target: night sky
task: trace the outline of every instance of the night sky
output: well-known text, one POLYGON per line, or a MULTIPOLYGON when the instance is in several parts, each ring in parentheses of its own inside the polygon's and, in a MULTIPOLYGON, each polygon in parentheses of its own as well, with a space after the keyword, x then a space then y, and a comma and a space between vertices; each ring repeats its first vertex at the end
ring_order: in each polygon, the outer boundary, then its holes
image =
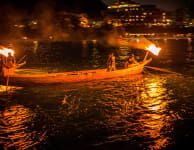
POLYGON ((32 12, 38 8, 40 8, 40 5, 42 6, 41 8, 45 9, 44 8, 44 5, 55 10, 62 10, 72 12, 85 12, 89 14, 95 14, 96 12, 97 16, 101 9, 107 9, 107 6, 100 0, 61 0, 16 0, 0 0, 0 8, 8 8, 16 11, 19 10, 27 10, 31 12, 32 12))
MULTIPOLYGON (((63 8, 71 10, 75 10, 77 9, 81 11, 83 11, 85 10, 94 12, 99 10, 99 8, 106 9, 106 5, 112 4, 116 2, 118 0, 0 0, 0 7, 6 6, 9 5, 13 6, 16 9, 21 9, 19 8, 26 9, 33 9, 37 4, 42 3, 50 4, 50 6, 57 8, 63 8), (104 7, 103 5, 104 3, 104 7)), ((167 11, 172 11, 176 9, 181 7, 188 8, 192 11, 193 11, 194 4, 193 6, 193 0, 132 0, 134 1, 141 4, 153 4, 157 5, 157 7, 167 11)))

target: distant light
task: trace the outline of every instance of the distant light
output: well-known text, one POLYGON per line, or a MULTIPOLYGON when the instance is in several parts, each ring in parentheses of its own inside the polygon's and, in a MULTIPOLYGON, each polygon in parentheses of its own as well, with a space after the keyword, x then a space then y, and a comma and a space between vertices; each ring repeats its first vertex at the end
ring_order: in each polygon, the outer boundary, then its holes
POLYGON ((19 25, 15 24, 14 27, 22 28, 26 26, 24 25, 19 25))
POLYGON ((23 37, 22 38, 22 39, 27 40, 29 38, 25 36, 23 37))
POLYGON ((49 39, 53 39, 53 36, 49 36, 49 39))
POLYGON ((32 21, 32 24, 36 25, 38 23, 36 21, 32 21))

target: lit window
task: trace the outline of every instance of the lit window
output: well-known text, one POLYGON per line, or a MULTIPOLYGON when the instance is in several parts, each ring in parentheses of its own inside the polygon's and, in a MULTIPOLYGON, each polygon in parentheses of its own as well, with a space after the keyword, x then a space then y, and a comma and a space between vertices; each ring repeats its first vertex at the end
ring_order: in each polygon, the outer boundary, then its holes
POLYGON ((147 15, 146 11, 145 13, 144 11, 143 15, 147 15))
POLYGON ((109 24, 113 23, 109 20, 108 23, 109 24))

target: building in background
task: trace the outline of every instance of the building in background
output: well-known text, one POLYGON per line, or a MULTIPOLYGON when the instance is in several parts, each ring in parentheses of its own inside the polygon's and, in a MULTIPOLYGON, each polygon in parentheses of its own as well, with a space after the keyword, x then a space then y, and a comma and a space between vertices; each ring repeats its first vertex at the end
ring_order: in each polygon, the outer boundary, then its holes
POLYGON ((193 23, 193 19, 190 13, 189 14, 189 10, 185 8, 181 8, 177 9, 173 12, 171 13, 172 19, 172 24, 176 26, 188 27, 192 27, 194 25, 193 23))
POLYGON ((168 18, 166 12, 157 8, 155 5, 143 5, 136 3, 132 1, 122 0, 118 0, 117 2, 112 5, 109 5, 107 15, 109 16, 107 21, 109 25, 110 24, 112 24, 114 26, 138 26, 149 26, 147 27, 156 26, 166 26, 171 24, 171 19, 168 18))

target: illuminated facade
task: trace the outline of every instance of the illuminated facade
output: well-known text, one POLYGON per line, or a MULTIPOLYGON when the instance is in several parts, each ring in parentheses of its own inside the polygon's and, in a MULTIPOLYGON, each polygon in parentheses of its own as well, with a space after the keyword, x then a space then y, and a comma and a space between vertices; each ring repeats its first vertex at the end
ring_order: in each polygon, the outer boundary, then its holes
POLYGON ((141 5, 132 1, 127 1, 121 0, 123 1, 117 1, 115 4, 111 5, 108 6, 108 12, 109 16, 111 16, 109 20, 108 21, 109 24, 113 24, 115 26, 131 25, 135 25, 153 26, 165 26, 170 24, 171 20, 167 18, 166 14, 167 13, 155 7, 157 6, 154 5, 141 5))

